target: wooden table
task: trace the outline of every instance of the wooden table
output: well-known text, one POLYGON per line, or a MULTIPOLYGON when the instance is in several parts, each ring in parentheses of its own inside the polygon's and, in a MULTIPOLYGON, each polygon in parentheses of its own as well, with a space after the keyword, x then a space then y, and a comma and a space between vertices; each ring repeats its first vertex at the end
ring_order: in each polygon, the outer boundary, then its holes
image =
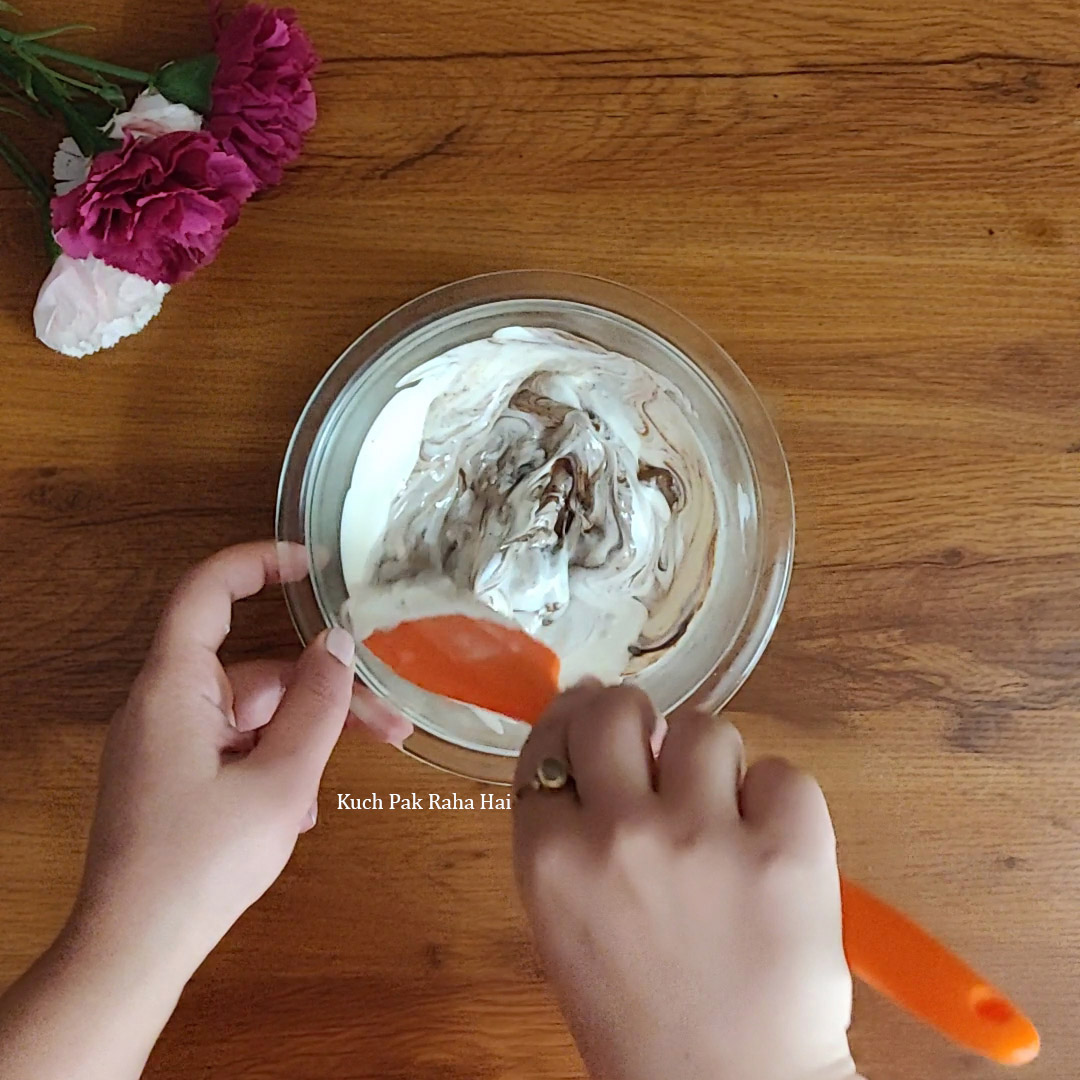
MULTIPOLYGON (((295 418, 325 367, 367 325, 403 300, 446 280, 500 267, 545 266, 607 275, 655 294, 697 320, 726 346, 767 398, 790 456, 799 513, 798 560, 786 613, 768 654, 731 709, 753 753, 783 751, 817 772, 833 805, 844 869, 916 915, 1032 1011, 1046 1048, 1026 1076, 1062 1080, 1077 1073, 1080 987, 1080 319, 1076 257, 1080 243, 1080 35, 1074 7, 1058 0, 813 2, 497 0, 307 0, 302 15, 323 55, 319 127, 284 185, 250 207, 215 266, 175 292, 150 330, 113 351, 74 363, 35 343, 28 318, 45 265, 24 197, 0 173, 0 346, 4 369, 0 427, 1 979, 15 977, 60 926, 78 877, 103 729, 138 664, 163 598, 184 565, 229 542, 270 534, 278 467, 295 418)), ((335 812, 336 792, 479 792, 479 786, 437 774, 387 748, 348 738, 334 755, 325 784, 322 819, 279 883, 197 974, 150 1065, 154 1080, 223 1076, 267 1080, 459 1080, 579 1077, 581 1068, 534 963, 511 885, 507 812, 335 812)), ((100 28, 87 50, 142 67, 208 44, 200 5, 47 1, 33 6, 40 27, 79 18, 100 28)), ((872 1080, 940 1080, 998 1075, 862 990, 852 1036, 857 1059, 872 1080)), ((266 595, 241 611, 229 655, 291 654, 295 643, 279 595, 266 595)))

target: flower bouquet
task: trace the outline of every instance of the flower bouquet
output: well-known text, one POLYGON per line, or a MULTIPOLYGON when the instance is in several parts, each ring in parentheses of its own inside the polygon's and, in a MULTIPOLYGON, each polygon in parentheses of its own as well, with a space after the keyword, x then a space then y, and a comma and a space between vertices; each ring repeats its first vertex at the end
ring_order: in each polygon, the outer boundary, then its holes
MULTIPOLYGON (((170 288, 213 260, 249 197, 281 181, 284 167, 298 156, 317 115, 311 77, 318 61, 292 10, 247 5, 226 22, 216 2, 210 7, 215 49, 210 53, 167 63, 148 73, 55 48, 55 38, 87 27, 73 26, 19 33, 0 25, 0 92, 15 103, 0 103, 0 112, 27 120, 31 112, 60 120, 67 131, 55 154, 50 183, 20 149, 13 137, 0 128, 0 157, 26 187, 43 215, 45 244, 54 263, 39 292, 34 312, 35 332, 47 346, 72 358, 88 355, 142 329, 158 312, 170 288)), ((0 0, 0 19, 19 14, 0 0)))

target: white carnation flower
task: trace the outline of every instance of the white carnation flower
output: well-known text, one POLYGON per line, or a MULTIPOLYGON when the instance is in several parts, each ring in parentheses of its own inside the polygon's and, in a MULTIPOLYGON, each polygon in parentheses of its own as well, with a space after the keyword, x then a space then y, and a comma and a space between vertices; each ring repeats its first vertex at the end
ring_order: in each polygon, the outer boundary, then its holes
POLYGON ((53 165, 53 173, 55 184, 56 195, 64 195, 85 181, 89 170, 89 159, 84 155, 73 138, 69 136, 62 139, 54 156, 53 165))
POLYGON ((115 115, 103 129, 107 136, 118 139, 131 135, 138 138, 151 138, 174 131, 196 131, 202 128, 202 117, 186 105, 172 102, 156 91, 145 90, 136 97, 130 110, 115 115))
MULTIPOLYGON (((110 138, 121 139, 127 134, 135 138, 153 138, 169 132, 186 130, 195 131, 202 129, 202 117, 186 105, 172 102, 156 91, 145 90, 136 97, 130 110, 115 114, 102 130, 110 138)), ((85 180, 89 170, 89 160, 82 152, 73 138, 65 137, 61 141, 54 157, 53 168, 56 195, 66 194, 85 180)))
POLYGON ((168 284, 151 282, 137 275, 113 267, 94 257, 76 259, 61 253, 40 289, 34 311, 34 321, 37 337, 50 348, 67 356, 79 358, 115 345, 122 338, 140 331, 160 310, 163 299, 170 288, 168 284))

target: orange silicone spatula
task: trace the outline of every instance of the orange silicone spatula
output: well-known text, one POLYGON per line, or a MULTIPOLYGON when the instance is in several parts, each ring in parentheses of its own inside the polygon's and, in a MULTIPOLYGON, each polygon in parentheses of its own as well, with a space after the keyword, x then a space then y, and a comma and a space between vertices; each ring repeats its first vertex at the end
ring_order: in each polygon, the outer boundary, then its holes
POLYGON ((492 621, 459 614, 447 614, 414 619, 371 633, 362 643, 397 674, 427 691, 497 712, 533 725, 559 690, 559 660, 557 655, 526 632, 492 621))
POLYGON ((1032 1023, 1001 993, 913 921, 856 884, 841 878, 844 942, 848 962, 854 975, 960 1045, 1004 1065, 1023 1065, 1033 1060, 1039 1052, 1040 1039, 1032 1023))
MULTIPOLYGON (((1019 1065, 1032 1061, 1039 1052, 1039 1037, 1033 1025, 1004 996, 913 921, 857 885, 841 877, 845 953, 854 975, 958 1044, 1002 1064, 1019 1065)), ((440 615, 408 621, 370 635, 363 643, 397 674, 428 691, 491 710, 533 724, 558 692, 559 660, 553 652, 522 631, 495 622, 462 615, 440 615)))

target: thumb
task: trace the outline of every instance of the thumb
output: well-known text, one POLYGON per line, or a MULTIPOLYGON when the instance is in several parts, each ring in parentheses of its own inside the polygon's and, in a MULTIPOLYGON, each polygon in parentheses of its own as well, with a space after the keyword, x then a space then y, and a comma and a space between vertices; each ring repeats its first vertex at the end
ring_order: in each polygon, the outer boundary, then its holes
POLYGON ((354 679, 353 661, 355 646, 352 636, 342 628, 333 628, 319 636, 303 653, 279 705, 248 759, 253 767, 278 774, 280 785, 309 799, 317 788, 327 761, 343 729, 350 705, 354 679))

